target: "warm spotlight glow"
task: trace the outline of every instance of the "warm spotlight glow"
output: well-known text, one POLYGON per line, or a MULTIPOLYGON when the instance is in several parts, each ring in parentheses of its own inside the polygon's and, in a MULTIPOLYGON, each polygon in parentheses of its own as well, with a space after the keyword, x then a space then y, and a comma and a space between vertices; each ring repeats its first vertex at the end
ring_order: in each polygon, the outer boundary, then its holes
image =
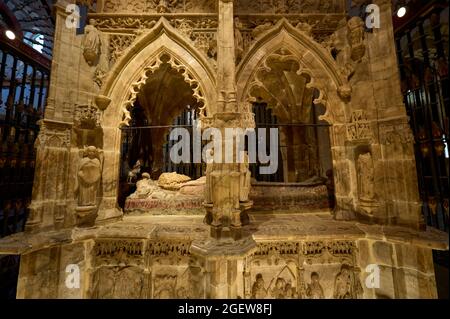
POLYGON ((400 18, 401 18, 405 16, 407 11, 406 7, 400 7, 397 12, 397 16, 400 18))
POLYGON ((14 40, 16 37, 15 33, 14 32, 10 30, 6 30, 5 33, 5 34, 10 40, 14 40))

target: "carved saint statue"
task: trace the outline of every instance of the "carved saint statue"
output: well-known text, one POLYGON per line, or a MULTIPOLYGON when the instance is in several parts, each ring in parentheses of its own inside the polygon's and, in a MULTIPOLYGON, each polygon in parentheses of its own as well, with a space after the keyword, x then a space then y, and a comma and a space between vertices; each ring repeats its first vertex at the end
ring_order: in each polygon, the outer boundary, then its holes
POLYGON ((306 293, 307 297, 311 299, 323 299, 324 297, 324 292, 322 287, 319 281, 319 274, 316 272, 312 272, 311 277, 311 282, 308 286, 306 293))
POLYGON ((101 35, 100 31, 96 27, 96 23, 94 19, 90 19, 88 24, 85 28, 85 35, 82 43, 83 47, 83 55, 85 59, 89 66, 94 65, 98 59, 100 55, 101 43, 101 35))
POLYGON ((372 157, 371 153, 360 154, 357 161, 359 184, 359 199, 364 200, 370 201, 374 200, 375 195, 374 190, 374 169, 372 157))
POLYGON ((358 294, 362 288, 359 282, 355 283, 353 275, 349 266, 344 264, 341 268, 340 272, 336 276, 335 280, 334 293, 333 297, 336 299, 356 299, 358 294))
POLYGON ((349 43, 351 47, 351 57, 353 61, 360 61, 365 54, 366 49, 364 43, 364 24, 363 20, 359 17, 352 17, 348 22, 347 26, 348 30, 348 37, 349 43))
POLYGON ((101 176, 101 163, 99 157, 99 152, 96 147, 92 146, 88 146, 84 151, 83 157, 80 162, 77 175, 78 181, 76 192, 78 195, 78 206, 81 207, 96 206, 97 191, 99 187, 101 176))
POLYGON ((262 274, 257 274, 256 277, 256 279, 252 287, 252 298, 255 299, 262 299, 266 298, 267 294, 267 291, 264 286, 265 286, 264 280, 262 276, 262 274))
POLYGON ((249 169, 249 162, 248 155, 249 154, 245 153, 244 158, 244 163, 239 164, 240 166, 240 189, 239 198, 240 202, 246 202, 249 200, 249 196, 251 185, 251 173, 249 169))
POLYGON ((284 278, 278 277, 275 282, 275 286, 271 291, 271 296, 275 299, 284 299, 286 294, 286 282, 284 278))
POLYGON ((236 63, 239 63, 242 57, 242 56, 244 49, 243 37, 240 30, 244 27, 237 16, 234 20, 234 29, 235 49, 235 55, 236 63))

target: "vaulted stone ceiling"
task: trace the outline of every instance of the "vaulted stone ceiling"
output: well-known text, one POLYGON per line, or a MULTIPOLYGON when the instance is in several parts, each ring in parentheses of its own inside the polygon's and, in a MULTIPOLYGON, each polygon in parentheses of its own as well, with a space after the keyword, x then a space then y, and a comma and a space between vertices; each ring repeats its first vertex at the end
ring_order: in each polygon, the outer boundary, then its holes
POLYGON ((309 123, 314 89, 307 85, 311 80, 307 74, 303 74, 299 72, 299 64, 297 60, 285 52, 277 52, 269 57, 266 61, 264 66, 260 68, 257 73, 253 84, 250 91, 251 96, 260 101, 266 102, 269 107, 273 109, 279 120, 285 123, 309 123))
POLYGON ((198 103, 193 96, 193 92, 189 85, 184 80, 182 76, 168 64, 164 62, 161 67, 150 76, 138 95, 138 100, 146 115, 149 124, 170 125, 175 117, 188 108, 188 106, 192 107, 196 107, 198 103))

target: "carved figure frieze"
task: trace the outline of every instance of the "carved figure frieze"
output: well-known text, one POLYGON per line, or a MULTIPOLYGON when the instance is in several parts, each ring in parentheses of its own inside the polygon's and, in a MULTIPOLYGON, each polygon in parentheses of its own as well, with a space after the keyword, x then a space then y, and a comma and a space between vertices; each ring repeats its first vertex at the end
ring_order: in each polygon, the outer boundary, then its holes
POLYGON ((153 293, 153 298, 156 299, 172 299, 176 298, 176 288, 177 276, 175 275, 157 275, 153 280, 153 284, 154 288, 153 293))
POLYGON ((265 288, 265 284, 264 279, 262 274, 258 273, 256 276, 255 281, 253 284, 251 294, 252 299, 265 299, 267 296, 267 289, 265 288))
POLYGON ((306 291, 306 296, 310 299, 324 299, 324 291, 322 286, 320 283, 320 278, 318 273, 316 272, 312 272, 311 275, 311 281, 308 285, 306 291))
POLYGON ((355 274, 354 274, 352 269, 349 265, 343 264, 339 272, 335 277, 334 292, 333 297, 336 299, 357 299, 359 294, 362 292, 362 287, 359 279, 355 278, 355 274))
POLYGON ((127 266, 125 267, 101 267, 94 273, 92 285, 92 297, 98 299, 111 299, 115 298, 120 299, 138 299, 144 297, 144 284, 145 282, 143 270, 134 266, 127 266))
POLYGON ((99 189, 102 172, 102 152, 94 146, 87 146, 82 152, 82 158, 79 163, 77 175, 77 184, 74 192, 77 194, 78 204, 78 208, 83 209, 91 209, 96 207, 97 203, 97 193, 99 189))
POLYGON ((285 299, 294 298, 320 299, 331 298, 358 298, 362 288, 358 279, 359 270, 353 266, 356 265, 356 245, 354 241, 348 240, 318 240, 314 241, 282 241, 266 243, 262 242, 257 245, 257 251, 250 255, 244 268, 244 284, 246 288, 245 298, 263 298, 276 299, 281 298, 285 299))
POLYGON ((159 266, 152 267, 155 274, 152 281, 153 293, 153 298, 162 299, 172 298, 177 299, 196 299, 204 297, 204 284, 205 278, 201 267, 192 264, 193 261, 188 261, 187 263, 173 264, 170 266, 165 266, 162 268, 159 266))
POLYGON ((100 54, 101 46, 101 35, 100 31, 96 28, 96 24, 95 20, 91 19, 90 24, 86 25, 85 29, 85 33, 82 44, 83 48, 83 55, 85 59, 89 66, 91 66, 95 64, 99 58, 100 54))

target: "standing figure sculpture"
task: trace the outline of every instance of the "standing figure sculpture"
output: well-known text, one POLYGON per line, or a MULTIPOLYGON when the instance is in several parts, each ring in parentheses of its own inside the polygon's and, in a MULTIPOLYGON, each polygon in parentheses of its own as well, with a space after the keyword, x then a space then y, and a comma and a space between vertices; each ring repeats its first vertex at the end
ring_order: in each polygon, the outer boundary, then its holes
POLYGON ((85 149, 83 153, 83 157, 80 162, 77 175, 77 179, 78 183, 76 188, 76 192, 78 196, 78 207, 95 207, 96 205, 97 193, 100 183, 102 169, 101 168, 101 162, 99 158, 99 152, 96 147, 90 146, 85 149))
POLYGON ((322 287, 319 281, 319 274, 316 272, 312 272, 311 275, 311 282, 308 286, 306 293, 307 297, 311 299, 323 299, 324 297, 324 292, 322 287))
POLYGON ((249 200, 249 196, 251 185, 251 173, 249 169, 249 160, 248 155, 249 154, 245 153, 244 158, 244 162, 239 164, 240 166, 240 187, 239 198, 240 202, 246 202, 249 200))
POLYGON ((85 28, 85 35, 82 43, 83 49, 83 55, 86 61, 89 66, 93 66, 97 61, 100 56, 101 42, 101 35, 100 31, 96 27, 96 23, 94 19, 90 19, 88 24, 85 28))
POLYGON ((238 64, 242 58, 243 53, 244 49, 244 43, 242 34, 240 30, 244 27, 237 16, 234 20, 234 29, 235 49, 235 54, 236 64, 238 64))
POLYGON ((252 298, 255 299, 263 299, 267 297, 267 291, 264 286, 265 286, 264 280, 262 274, 261 275, 260 273, 256 275, 256 279, 252 287, 252 298))
POLYGON ((359 197, 361 200, 370 201, 374 200, 375 196, 374 189, 374 169, 372 157, 370 152, 363 154, 359 155, 357 162, 358 171, 359 191, 359 197))
POLYGON ((333 297, 336 299, 357 299, 359 293, 361 293, 362 289, 361 285, 359 281, 355 279, 354 275, 348 265, 345 264, 341 266, 340 272, 336 276, 335 280, 334 293, 333 297))

